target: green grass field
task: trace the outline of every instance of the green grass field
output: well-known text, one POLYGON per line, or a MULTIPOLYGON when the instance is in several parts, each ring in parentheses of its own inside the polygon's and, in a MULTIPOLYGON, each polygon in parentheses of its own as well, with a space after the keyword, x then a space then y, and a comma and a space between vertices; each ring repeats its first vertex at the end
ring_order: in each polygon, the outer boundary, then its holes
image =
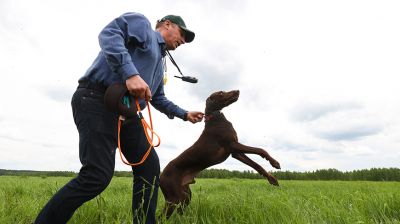
MULTIPOLYGON (((400 223, 400 182, 362 182, 330 181, 280 181, 281 187, 269 186, 265 180, 228 179, 197 179, 197 183, 191 186, 193 197, 190 205, 182 216, 175 213, 168 223, 257 223, 400 223)), ((67 177, 26 177, 0 176, 0 223, 32 223, 35 217, 41 208, 58 189, 71 179, 67 177)), ((131 178, 115 177, 109 187, 99 196, 85 204, 77 210, 69 223, 131 223, 131 178)), ((158 212, 162 209, 164 200, 160 191, 159 197, 158 212)))

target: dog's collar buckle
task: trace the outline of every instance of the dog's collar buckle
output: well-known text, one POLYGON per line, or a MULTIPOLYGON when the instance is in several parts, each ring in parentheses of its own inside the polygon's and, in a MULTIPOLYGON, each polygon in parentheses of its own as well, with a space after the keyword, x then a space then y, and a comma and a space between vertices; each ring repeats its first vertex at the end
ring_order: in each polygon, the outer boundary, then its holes
POLYGON ((222 114, 220 111, 215 111, 210 114, 205 116, 204 121, 206 122, 211 120, 216 117, 217 117, 222 114))
POLYGON ((212 113, 211 115, 205 116, 204 121, 206 122, 212 119, 213 117, 212 113))

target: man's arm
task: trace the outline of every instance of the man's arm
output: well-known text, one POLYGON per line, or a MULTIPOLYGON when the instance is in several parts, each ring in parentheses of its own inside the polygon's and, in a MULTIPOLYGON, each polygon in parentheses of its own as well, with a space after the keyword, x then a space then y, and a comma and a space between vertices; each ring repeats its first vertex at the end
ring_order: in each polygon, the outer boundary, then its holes
POLYGON ((204 116, 204 113, 203 112, 195 111, 190 111, 187 113, 187 117, 186 119, 192 123, 194 123, 201 122, 204 116))
POLYGON ((126 13, 117 18, 107 25, 99 34, 99 40, 100 46, 112 71, 119 75, 123 81, 125 81, 127 88, 132 95, 140 98, 144 98, 149 101, 151 97, 151 92, 145 81, 141 78, 137 69, 134 64, 128 50, 134 50, 134 48, 143 46, 147 38, 147 34, 148 30, 151 30, 150 23, 143 15, 136 13, 126 13))

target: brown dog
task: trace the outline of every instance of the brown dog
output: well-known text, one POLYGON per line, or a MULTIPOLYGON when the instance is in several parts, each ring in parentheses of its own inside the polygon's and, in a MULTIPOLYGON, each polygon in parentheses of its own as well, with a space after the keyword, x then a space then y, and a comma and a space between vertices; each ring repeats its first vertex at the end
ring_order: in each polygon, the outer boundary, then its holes
POLYGON ((280 169, 280 164, 274 159, 263 149, 246 146, 238 142, 237 135, 232 125, 220 111, 220 110, 238 100, 239 94, 239 90, 227 92, 215 92, 206 100, 205 119, 205 128, 200 137, 195 143, 167 165, 160 176, 160 187, 165 198, 166 204, 164 209, 164 213, 168 219, 178 205, 181 213, 183 207, 189 204, 191 197, 191 192, 188 184, 196 183, 194 179, 199 172, 209 167, 223 162, 230 156, 254 168, 258 173, 267 178, 270 184, 278 186, 278 180, 266 171, 258 164, 244 154, 257 154, 269 161, 273 167, 280 169))

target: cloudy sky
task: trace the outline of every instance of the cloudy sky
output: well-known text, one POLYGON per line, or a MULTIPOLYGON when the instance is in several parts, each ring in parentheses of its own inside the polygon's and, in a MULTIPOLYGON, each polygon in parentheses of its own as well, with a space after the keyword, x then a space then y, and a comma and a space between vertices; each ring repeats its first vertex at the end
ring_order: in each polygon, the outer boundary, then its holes
MULTIPOLYGON (((178 14, 184 18, 188 27, 196 32, 195 42, 180 47, 173 55, 185 74, 198 77, 199 82, 196 86, 172 77, 178 73, 172 66, 168 66, 169 79, 165 89, 168 98, 188 110, 204 110, 205 98, 214 91, 238 89, 242 92, 238 101, 222 111, 236 128, 241 143, 263 148, 280 162, 283 170, 302 171, 329 168, 348 170, 378 167, 400 167, 400 90, 399 86, 400 66, 400 1, 347 0, 325 1, 318 0, 256 1, 245 0, 191 1, 68 0, 0 0, 0 7, 0 124, 0 169, 59 170, 79 171, 80 166, 78 151, 78 134, 72 118, 70 100, 79 79, 91 64, 99 50, 97 35, 107 23, 124 12, 133 11, 143 13, 154 25, 156 20, 168 14, 178 14)), ((155 130, 161 137, 162 143, 157 149, 162 167, 197 140, 204 127, 204 123, 193 124, 176 119, 170 120, 164 115, 153 110, 155 130)), ((231 158, 216 167, 234 170, 251 170, 247 166, 231 158)), ((256 156, 250 156, 268 170, 273 170, 268 162, 256 156)), ((116 157, 116 170, 130 170, 116 157)))

